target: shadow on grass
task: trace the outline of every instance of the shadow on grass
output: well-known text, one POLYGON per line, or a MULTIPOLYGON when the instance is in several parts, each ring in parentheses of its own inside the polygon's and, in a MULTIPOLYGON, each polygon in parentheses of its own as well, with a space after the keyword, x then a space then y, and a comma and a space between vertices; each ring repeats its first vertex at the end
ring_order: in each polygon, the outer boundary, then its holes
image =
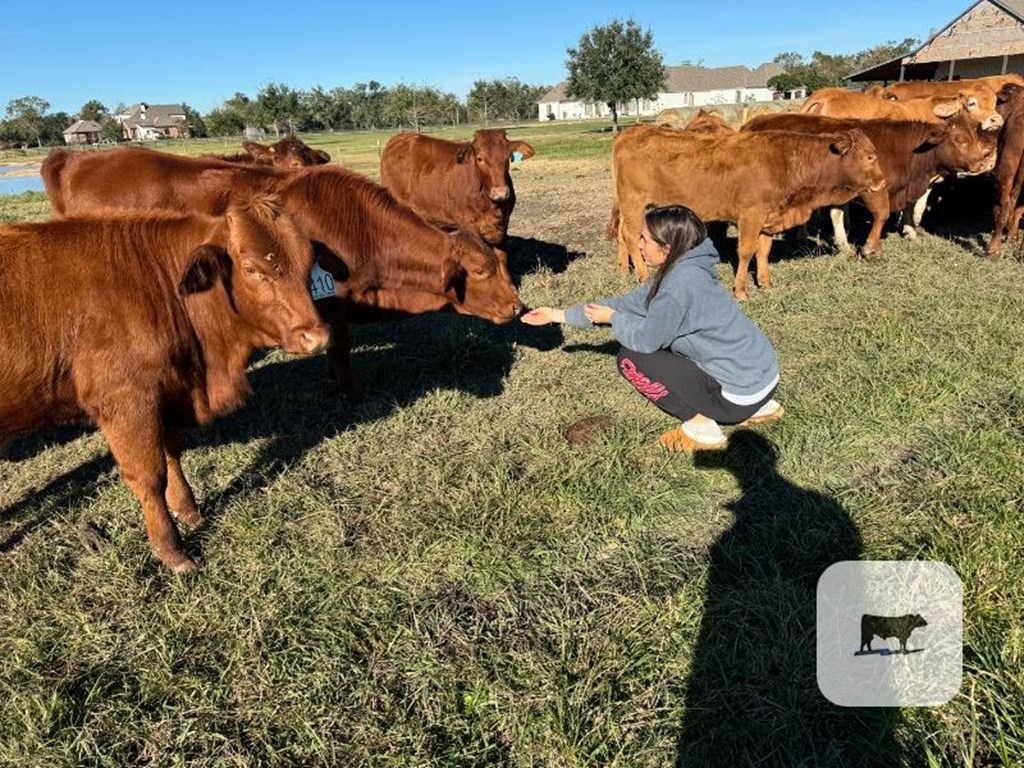
POLYGON ((504 245, 508 254, 508 263, 510 275, 514 284, 519 286, 523 277, 540 269, 547 269, 556 274, 564 273, 572 261, 585 255, 583 252, 570 251, 563 245, 530 238, 508 236, 504 245))
MULTIPOLYGON (((561 345, 564 337, 559 326, 531 327, 517 321, 501 326, 451 313, 431 313, 395 321, 356 326, 353 330, 353 370, 366 388, 366 398, 354 405, 340 399, 327 379, 324 356, 267 363, 248 372, 254 394, 240 410, 216 420, 212 425, 190 430, 185 435, 186 461, 188 450, 264 441, 246 467, 216 492, 199 494, 199 506, 207 520, 207 525, 185 538, 186 550, 195 555, 224 508, 236 497, 270 485, 279 474, 323 441, 355 426, 385 418, 437 389, 452 389, 481 399, 500 395, 515 358, 517 345, 549 351, 561 345)), ((0 508, 0 522, 19 524, 0 544, 0 553, 12 550, 30 533, 45 524, 53 509, 72 506, 92 491, 114 467, 113 458, 106 454, 64 473, 10 505, 0 508)), ((3 456, 9 460, 30 460, 54 442, 66 442, 94 429, 90 427, 58 427, 21 438, 6 446, 3 456)))
POLYGON ((816 587, 819 576, 834 562, 860 559, 862 548, 859 532, 841 505, 826 495, 794 485, 777 473, 775 446, 755 431, 741 429, 733 433, 725 450, 695 454, 695 467, 729 470, 740 484, 742 496, 728 505, 734 516, 733 526, 719 537, 709 551, 710 567, 702 622, 684 695, 685 713, 677 743, 676 766, 800 765, 871 766, 917 764, 897 743, 894 733, 900 722, 899 710, 842 708, 829 703, 816 687, 816 587))

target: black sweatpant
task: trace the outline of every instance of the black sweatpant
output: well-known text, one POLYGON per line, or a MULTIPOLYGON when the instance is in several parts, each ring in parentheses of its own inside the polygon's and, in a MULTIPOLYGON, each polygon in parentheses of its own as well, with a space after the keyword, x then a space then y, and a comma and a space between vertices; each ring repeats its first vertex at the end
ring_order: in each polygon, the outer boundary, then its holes
POLYGON ((721 393, 721 385, 689 359, 666 349, 651 353, 641 353, 622 347, 617 356, 618 370, 635 389, 668 414, 684 422, 699 414, 722 424, 735 424, 746 420, 771 398, 775 388, 762 399, 750 405, 739 405, 725 399, 721 393))

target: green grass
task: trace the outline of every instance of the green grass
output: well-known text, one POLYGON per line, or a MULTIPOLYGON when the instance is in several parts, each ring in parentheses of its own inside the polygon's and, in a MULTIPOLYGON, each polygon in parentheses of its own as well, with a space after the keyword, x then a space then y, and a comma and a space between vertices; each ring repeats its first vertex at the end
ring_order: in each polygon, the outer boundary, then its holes
MULTIPOLYGON (((1024 268, 1008 259, 992 265, 980 258, 980 223, 954 239, 886 240, 884 260, 867 264, 777 243, 774 294, 754 292, 745 309, 778 346, 786 417, 779 425, 737 433, 729 452, 696 460, 659 451, 654 440, 671 423, 618 379, 608 332, 492 326, 475 319, 439 315, 355 328, 354 365, 370 394, 357 406, 337 402, 323 383, 323 362, 270 354, 253 364, 255 395, 243 410, 193 434, 183 463, 210 523, 185 539, 204 567, 184 580, 163 572, 149 553, 139 510, 96 433, 51 433, 11 444, 0 464, 0 765, 628 766, 705 765, 1015 765, 1024 753, 1024 613, 1022 508, 1024 504, 1024 268), (831 561, 850 559, 941 559, 964 580, 964 683, 954 701, 934 709, 845 710, 826 703, 814 679, 814 590, 817 576, 831 561), (569 445, 562 432, 573 421, 599 413, 612 419, 590 444, 569 445), (77 537, 84 522, 103 528, 105 546, 93 553, 77 537)), ((602 238, 610 193, 606 135, 589 126, 535 125, 509 131, 534 143, 538 156, 517 168, 510 260, 527 305, 561 304, 625 290, 631 283, 614 272, 614 246, 602 238)), ((46 218, 45 197, 31 194, 0 200, 0 220, 46 218)), ((331 141, 369 167, 375 139, 369 135, 331 141)))

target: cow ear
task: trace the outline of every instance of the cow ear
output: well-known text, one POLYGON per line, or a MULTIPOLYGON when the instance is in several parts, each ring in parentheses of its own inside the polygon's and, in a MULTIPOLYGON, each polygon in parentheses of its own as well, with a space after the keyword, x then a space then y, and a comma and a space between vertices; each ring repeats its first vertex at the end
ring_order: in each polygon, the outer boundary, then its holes
POLYGON ((830 151, 835 154, 842 156, 849 152, 853 145, 853 139, 850 133, 838 133, 831 136, 831 140, 829 146, 830 151))
POLYGON ((191 255, 189 265, 179 283, 178 290, 179 295, 186 296, 207 291, 213 288, 219 279, 223 281, 226 286, 230 284, 231 268, 231 258, 224 248, 210 244, 204 244, 195 249, 191 255))
POLYGON ((945 126, 941 125, 936 125, 928 130, 923 139, 922 146, 933 146, 942 142, 947 133, 945 126))
POLYGON ((457 163, 466 163, 473 155, 473 149, 471 145, 467 145, 459 148, 456 152, 455 158, 457 163))
POLYGON ((874 95, 878 98, 882 100, 891 101, 897 101, 898 99, 897 95, 889 88, 880 88, 878 92, 874 95))
POLYGON ((510 150, 510 156, 516 152, 520 153, 520 159, 524 160, 530 158, 534 155, 534 151, 531 145, 524 141, 517 140, 509 142, 510 150))
POLYGON ((959 113, 962 108, 961 102, 957 99, 952 99, 937 103, 933 108, 933 112, 936 116, 944 119, 952 117, 959 113))
POLYGON ((453 257, 449 256, 445 260, 442 266, 441 272, 442 294, 454 290, 459 302, 465 301, 466 272, 463 266, 453 257))

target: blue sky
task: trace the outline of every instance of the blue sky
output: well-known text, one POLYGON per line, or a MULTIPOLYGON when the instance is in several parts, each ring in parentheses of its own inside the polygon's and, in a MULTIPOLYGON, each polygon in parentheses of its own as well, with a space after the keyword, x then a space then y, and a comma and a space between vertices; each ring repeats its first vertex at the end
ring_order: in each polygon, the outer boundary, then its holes
POLYGON ((119 102, 186 103, 205 113, 239 90, 252 97, 269 81, 299 89, 345 87, 372 79, 384 84, 430 85, 463 98, 475 80, 514 76, 531 85, 553 85, 565 78, 566 50, 593 26, 631 17, 650 30, 667 66, 701 59, 706 66, 759 65, 782 51, 849 53, 889 40, 922 37, 941 28, 972 4, 970 0, 859 0, 853 4, 806 0, 778 3, 749 1, 698 3, 645 0, 576 2, 520 0, 514 3, 472 2, 358 2, 310 0, 303 2, 198 3, 193 0, 145 0, 128 4, 55 1, 44 3, 7 2, 0 20, 0 115, 11 99, 31 95, 48 100, 51 110, 73 113, 93 97, 111 109, 119 102))

